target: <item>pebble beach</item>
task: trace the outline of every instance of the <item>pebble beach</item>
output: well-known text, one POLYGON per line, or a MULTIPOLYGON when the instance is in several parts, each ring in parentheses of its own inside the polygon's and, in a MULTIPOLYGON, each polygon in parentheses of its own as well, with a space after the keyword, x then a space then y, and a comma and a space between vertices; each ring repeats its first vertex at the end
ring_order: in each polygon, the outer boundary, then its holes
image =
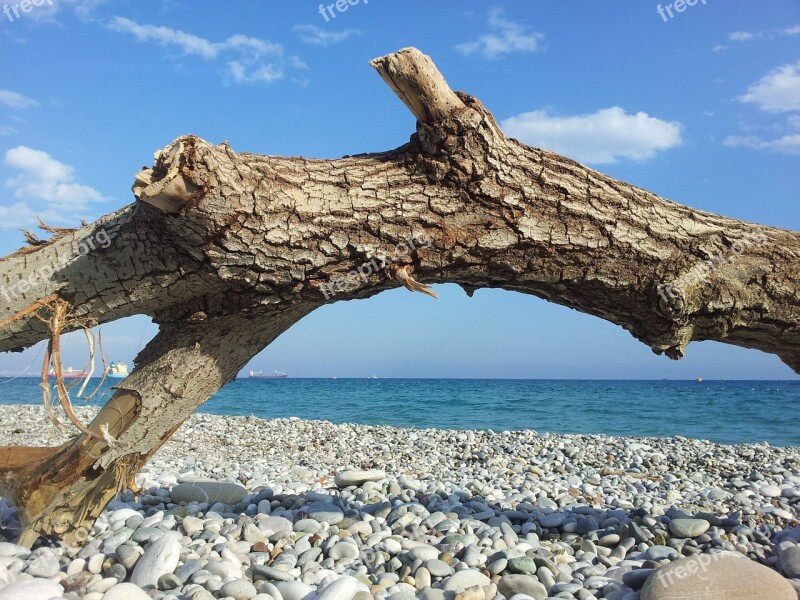
MULTIPOLYGON (((540 434, 531 430, 510 432, 397 428, 312 421, 194 414, 135 478, 142 493, 124 492, 106 508, 80 549, 40 540, 31 552, 15 544, 20 526, 13 506, 0 499, 0 600, 215 600, 360 600, 370 598, 398 600, 537 600, 556 599, 667 600, 680 598, 794 600, 800 587, 800 453, 797 448, 754 444, 722 445, 688 438, 647 438, 540 434)), ((54 445, 66 439, 48 421, 41 406, 0 406, 0 439, 7 445, 54 445)), ((79 407, 78 413, 87 421, 96 409, 79 407)))

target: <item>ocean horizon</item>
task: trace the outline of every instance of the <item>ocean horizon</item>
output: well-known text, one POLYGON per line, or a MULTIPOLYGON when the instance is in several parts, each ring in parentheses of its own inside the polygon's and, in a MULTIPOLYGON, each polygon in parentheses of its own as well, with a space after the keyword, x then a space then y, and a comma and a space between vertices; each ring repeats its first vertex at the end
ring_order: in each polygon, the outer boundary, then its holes
MULTIPOLYGON (((301 419, 422 429, 533 430, 542 433, 671 438, 678 436, 729 444, 766 442, 776 446, 800 446, 800 380, 649 380, 547 379, 321 378, 251 379, 244 377, 231 382, 200 407, 199 412, 235 416, 254 416, 266 419, 296 417, 301 419)), ((42 404, 38 377, 0 378, 0 404, 42 404)), ((89 404, 100 405, 109 398, 119 380, 107 380, 89 404)), ((71 388, 74 405, 83 405, 85 401, 74 397, 76 387, 71 388)), ((93 379, 87 387, 91 391, 100 380, 93 379)))

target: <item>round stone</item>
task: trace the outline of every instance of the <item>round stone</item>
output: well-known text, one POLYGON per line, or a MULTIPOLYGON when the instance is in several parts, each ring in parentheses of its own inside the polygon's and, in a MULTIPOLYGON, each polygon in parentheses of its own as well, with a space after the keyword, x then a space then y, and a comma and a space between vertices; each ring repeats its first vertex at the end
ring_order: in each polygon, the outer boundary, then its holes
POLYGON ((658 569, 646 582, 641 593, 641 600, 674 600, 701 597, 705 600, 752 600, 757 598, 773 600, 797 600, 797 594, 789 582, 773 570, 747 558, 741 558, 718 553, 716 554, 703 554, 674 561, 658 569))
POLYGON ((703 519, 688 519, 680 518, 669 521, 669 529, 675 537, 682 538, 694 538, 699 536, 706 532, 710 526, 709 522, 703 519))

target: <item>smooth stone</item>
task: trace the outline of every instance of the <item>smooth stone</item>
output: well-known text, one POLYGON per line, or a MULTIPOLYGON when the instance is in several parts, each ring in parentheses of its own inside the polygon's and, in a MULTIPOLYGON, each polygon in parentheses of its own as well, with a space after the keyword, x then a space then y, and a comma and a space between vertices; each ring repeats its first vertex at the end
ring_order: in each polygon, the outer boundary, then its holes
POLYGON ((779 563, 782 570, 786 577, 794 579, 800 578, 800 545, 794 545, 782 550, 779 555, 779 563))
POLYGON ((258 593, 253 584, 248 581, 242 579, 238 579, 226 583, 221 587, 219 591, 222 596, 228 596, 234 598, 234 600, 249 600, 258 593))
POLYGON ((339 507, 331 503, 323 502, 315 502, 304 508, 309 518, 320 522, 327 523, 331 525, 335 525, 341 522, 344 518, 344 513, 339 507))
POLYGON ((525 556, 508 559, 508 567, 513 573, 535 575, 538 568, 533 558, 525 556))
POLYGON ((674 559, 678 558, 679 554, 675 549, 667 546, 656 545, 650 547, 644 554, 644 558, 655 561, 663 560, 667 558, 674 559))
POLYGON ((151 597, 137 586, 131 583, 119 583, 108 590, 102 595, 102 600, 151 600, 151 597))
POLYGON ((538 519, 540 523, 543 528, 556 528, 561 526, 565 518, 563 514, 555 512, 543 516, 538 519))
POLYGON ((455 573, 447 579, 443 587, 444 591, 455 591, 464 590, 471 587, 476 586, 482 587, 490 584, 491 580, 482 573, 476 570, 465 569, 455 573))
POLYGON ((643 569, 635 569, 624 573, 622 579, 624 584, 634 590, 638 590, 641 589, 647 580, 656 570, 654 569, 645 568, 643 569))
POLYGON ((181 587, 182 583, 181 579, 177 577, 174 573, 167 573, 159 577, 157 584, 157 589, 164 591, 179 588, 181 587))
POLYGON ((229 482, 207 480, 182 483, 175 486, 169 494, 175 504, 183 502, 188 503, 193 502, 213 504, 218 503, 233 505, 241 501, 247 494, 246 489, 241 485, 229 482))
POLYGON ((781 496, 782 492, 781 488, 776 485, 772 484, 770 485, 766 485, 760 488, 759 493, 764 496, 771 498, 776 498, 781 496))
POLYGON ((64 592, 64 588, 60 585, 48 579, 32 579, 17 581, 0 588, 0 600, 51 600, 51 598, 60 598, 64 592))
POLYGON ((408 556, 413 560, 417 560, 426 561, 438 558, 440 553, 438 549, 433 546, 423 544, 421 545, 415 546, 408 551, 408 556))
POLYGON ((16 557, 23 558, 27 558, 30 554, 30 550, 26 548, 13 543, 5 542, 0 542, 0 556, 16 557))
POLYGON ((143 553, 136 547, 124 544, 116 547, 115 554, 117 559, 126 569, 130 571, 141 557, 143 553))
POLYGON ((506 597, 509 598, 517 594, 524 594, 529 596, 535 600, 546 600, 548 597, 548 593, 544 585, 539 582, 537 578, 530 575, 518 574, 511 574, 502 576, 498 584, 498 591, 506 597))
POLYGON ((352 486, 358 486, 370 481, 378 481, 386 477, 385 471, 381 470, 350 470, 341 472, 336 475, 334 480, 335 484, 338 488, 342 488, 352 486))
POLYGON ((452 574, 453 570, 448 564, 441 560, 437 559, 431 559, 425 562, 425 567, 432 577, 446 577, 452 574))
POLYGON ((342 541, 335 544, 329 551, 328 556, 334 560, 349 559, 356 559, 359 555, 359 548, 354 544, 342 541))
POLYGON ((361 587, 359 583, 354 577, 345 576, 325 586, 317 595, 316 600, 352 600, 361 587))
POLYGON ((709 522, 703 519, 686 519, 680 518, 678 519, 674 519, 669 522, 669 528, 673 535, 680 538, 694 538, 699 536, 706 532, 710 526, 709 522))
POLYGON ((289 582, 295 579, 290 573, 276 568, 264 565, 253 565, 252 568, 253 576, 258 575, 268 580, 282 582, 289 582))
POLYGON ((158 581, 161 576, 168 573, 173 573, 179 561, 182 546, 174 535, 165 535, 149 545, 144 554, 137 563, 131 576, 131 583, 141 587, 152 586, 157 586, 158 581))
POLYGON ((640 600, 682 600, 688 598, 701 598, 705 600, 753 600, 757 599, 782 600, 797 600, 797 594, 789 582, 771 569, 749 559, 720 554, 701 554, 689 558, 679 559, 660 568, 647 581, 642 590, 640 600))
POLYGON ((310 594, 314 593, 314 588, 308 585, 298 581, 279 581, 274 583, 274 585, 280 592, 283 600, 302 600, 310 594))
POLYGON ((49 578, 59 572, 60 566, 58 558, 51 553, 42 553, 33 560, 27 567, 26 572, 34 577, 49 578))

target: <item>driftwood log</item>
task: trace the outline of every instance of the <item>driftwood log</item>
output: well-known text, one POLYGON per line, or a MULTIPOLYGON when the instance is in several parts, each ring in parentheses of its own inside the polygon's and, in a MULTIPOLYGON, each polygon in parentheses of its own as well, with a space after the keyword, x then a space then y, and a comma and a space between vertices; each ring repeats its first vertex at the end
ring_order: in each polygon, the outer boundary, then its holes
POLYGON ((1 260, 0 351, 21 350, 61 332, 137 314, 149 315, 160 325, 159 333, 138 356, 133 370, 85 432, 58 448, 0 447, 0 493, 16 502, 25 529, 20 543, 31 545, 39 535, 57 535, 69 543, 81 543, 87 527, 184 420, 282 332, 316 308, 335 301, 365 298, 400 286, 434 295, 428 284, 455 282, 471 295, 477 288, 501 288, 537 296, 619 324, 657 353, 678 359, 692 340, 715 340, 775 354, 800 373, 800 233, 752 224, 685 207, 550 152, 527 146, 505 136, 490 113, 472 96, 451 91, 430 59, 412 48, 374 60, 371 64, 417 119, 417 130, 408 143, 390 152, 317 160, 237 153, 226 143, 215 145, 189 135, 156 152, 154 165, 138 173, 133 188, 135 203, 78 230, 58 234, 1 260), (62 324, 53 332, 53 314, 62 314, 62 324))

